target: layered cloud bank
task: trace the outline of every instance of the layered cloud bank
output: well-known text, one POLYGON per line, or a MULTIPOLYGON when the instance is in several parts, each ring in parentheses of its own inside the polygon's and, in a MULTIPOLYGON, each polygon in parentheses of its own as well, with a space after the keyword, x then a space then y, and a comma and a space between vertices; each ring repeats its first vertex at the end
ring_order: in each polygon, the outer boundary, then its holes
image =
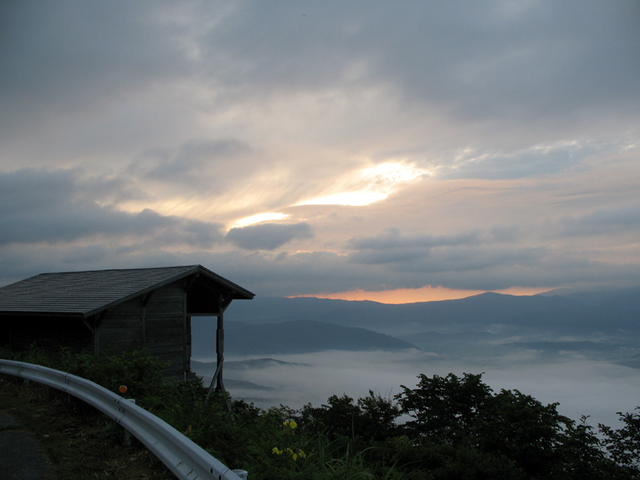
POLYGON ((0 85, 0 285, 43 271, 200 263, 262 295, 324 295, 432 287, 470 291, 640 284, 640 153, 639 140, 640 9, 636 2, 465 2, 392 4, 363 2, 239 2, 51 3, 5 2, 0 6, 2 75, 0 85))

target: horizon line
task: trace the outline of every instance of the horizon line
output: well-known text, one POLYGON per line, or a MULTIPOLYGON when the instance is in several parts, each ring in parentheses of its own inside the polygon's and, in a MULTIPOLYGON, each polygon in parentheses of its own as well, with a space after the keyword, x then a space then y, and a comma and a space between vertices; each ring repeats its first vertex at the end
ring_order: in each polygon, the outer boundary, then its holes
POLYGON ((505 295, 524 296, 530 296, 550 292, 556 288, 550 287, 541 288, 529 287, 510 287, 506 289, 486 290, 460 290, 427 286, 416 289, 399 289, 376 291, 366 291, 362 289, 344 292, 309 294, 284 296, 288 298, 313 298, 355 301, 371 301, 386 304, 403 304, 462 299, 486 293, 496 293, 505 295))

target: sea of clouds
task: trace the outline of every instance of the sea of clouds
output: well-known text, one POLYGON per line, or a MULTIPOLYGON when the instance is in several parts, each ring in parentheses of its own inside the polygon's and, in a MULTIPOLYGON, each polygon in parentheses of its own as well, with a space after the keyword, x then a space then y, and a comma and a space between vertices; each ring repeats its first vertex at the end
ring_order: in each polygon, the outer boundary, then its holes
MULTIPOLYGON (((402 391, 401 385, 414 389, 419 374, 445 376, 450 372, 460 376, 464 373, 483 373, 483 381, 497 393, 502 389, 516 389, 535 398, 545 404, 559 403, 558 412, 577 421, 583 416, 588 416, 588 423, 596 428, 599 423, 619 427, 617 412, 630 412, 640 405, 640 370, 604 361, 594 360, 575 354, 549 359, 538 352, 531 351, 497 357, 455 361, 418 350, 406 350, 397 352, 369 351, 363 352, 330 351, 292 355, 279 355, 274 358, 287 364, 268 362, 259 368, 242 368, 242 362, 260 357, 227 357, 225 372, 225 385, 234 399, 242 398, 262 408, 281 405, 298 408, 308 403, 319 406, 326 402, 329 396, 346 394, 354 398, 366 396, 370 390, 385 397, 392 397, 402 391)), ((196 373, 203 376, 205 382, 211 382, 212 367, 195 367, 196 373)), ((215 362, 210 358, 199 358, 203 362, 215 362)))

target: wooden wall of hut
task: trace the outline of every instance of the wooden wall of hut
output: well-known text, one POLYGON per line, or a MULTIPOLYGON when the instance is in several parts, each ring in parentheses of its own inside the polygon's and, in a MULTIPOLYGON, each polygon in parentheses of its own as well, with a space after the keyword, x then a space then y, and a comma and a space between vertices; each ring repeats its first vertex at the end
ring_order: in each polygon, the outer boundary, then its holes
POLYGON ((190 363, 185 357, 186 343, 190 348, 190 336, 185 333, 189 319, 186 314, 186 296, 180 281, 155 290, 152 294, 136 298, 110 309, 103 318, 99 328, 99 354, 115 354, 144 348, 152 355, 157 357, 163 362, 171 363, 164 371, 165 375, 183 381, 185 373, 189 371, 190 363))

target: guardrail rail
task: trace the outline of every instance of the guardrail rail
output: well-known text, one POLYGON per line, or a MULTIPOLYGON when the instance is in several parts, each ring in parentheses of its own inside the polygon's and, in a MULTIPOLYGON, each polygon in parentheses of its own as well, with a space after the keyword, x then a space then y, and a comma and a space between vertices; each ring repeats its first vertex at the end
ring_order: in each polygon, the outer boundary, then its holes
POLYGON ((0 373, 7 374, 37 382, 62 391, 74 396, 93 406, 108 416, 133 435, 155 455, 181 480, 241 480, 246 477, 246 472, 230 469, 220 462, 199 446, 162 420, 134 403, 86 379, 64 372, 37 365, 22 362, 0 359, 0 373))

